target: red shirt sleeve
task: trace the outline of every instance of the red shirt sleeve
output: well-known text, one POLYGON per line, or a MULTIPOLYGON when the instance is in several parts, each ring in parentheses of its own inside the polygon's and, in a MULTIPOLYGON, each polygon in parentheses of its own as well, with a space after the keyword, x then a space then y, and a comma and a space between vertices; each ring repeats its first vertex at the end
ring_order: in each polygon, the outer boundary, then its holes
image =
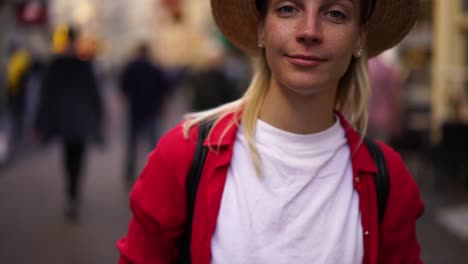
POLYGON ((193 155, 194 147, 190 140, 183 138, 181 126, 178 126, 159 141, 158 146, 149 156, 147 163, 142 173, 132 189, 130 196, 130 205, 133 216, 130 223, 127 235, 116 243, 120 253, 119 264, 163 264, 174 263, 179 256, 178 245, 183 233, 186 214, 186 196, 185 181, 193 155))
POLYGON ((388 198, 387 205, 384 217, 380 227, 379 238, 379 251, 378 264, 410 264, 423 263, 420 257, 420 246, 417 239, 416 230, 416 220, 423 214, 424 208, 423 202, 420 196, 419 190, 417 185, 400 156, 400 155, 386 147, 385 155, 390 175, 390 192, 388 198))

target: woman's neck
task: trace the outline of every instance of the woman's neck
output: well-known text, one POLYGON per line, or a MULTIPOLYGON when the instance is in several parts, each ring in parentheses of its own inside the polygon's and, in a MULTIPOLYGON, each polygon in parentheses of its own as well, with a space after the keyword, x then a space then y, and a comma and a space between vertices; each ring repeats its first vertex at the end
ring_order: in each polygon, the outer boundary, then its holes
POLYGON ((277 128, 294 133, 301 134, 307 134, 320 132, 332 126, 334 122, 334 105, 336 90, 332 89, 323 90, 314 94, 303 95, 286 88, 282 88, 274 82, 272 82, 266 96, 264 103, 261 109, 259 118, 263 121, 277 128))

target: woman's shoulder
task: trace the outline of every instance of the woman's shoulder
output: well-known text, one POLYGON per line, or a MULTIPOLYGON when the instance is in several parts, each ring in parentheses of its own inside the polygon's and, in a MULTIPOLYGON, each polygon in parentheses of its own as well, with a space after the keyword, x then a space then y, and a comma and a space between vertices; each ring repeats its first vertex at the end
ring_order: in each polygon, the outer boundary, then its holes
POLYGON ((418 188, 415 179, 409 170, 407 166, 405 161, 400 153, 392 147, 380 141, 376 141, 382 151, 383 155, 384 155, 390 179, 391 187, 394 186, 410 185, 414 188, 418 188))
POLYGON ((228 145, 233 143, 237 131, 236 115, 233 113, 229 113, 225 115, 222 115, 215 120, 209 121, 208 120, 202 121, 192 124, 187 128, 185 128, 190 120, 185 120, 180 123, 167 132, 159 141, 155 151, 160 153, 164 153, 172 156, 192 158, 197 144, 200 122, 204 123, 206 122, 211 123, 211 128, 204 144, 209 146, 220 145, 228 145))
MULTIPOLYGON (((417 246, 417 242, 414 231, 415 222, 424 212, 424 203, 416 180, 408 169, 400 153, 391 147, 379 141, 378 143, 384 155, 387 165, 389 180, 389 191, 386 203, 385 213, 382 224, 380 228, 383 239, 380 243, 382 243, 381 247, 388 248, 392 241, 397 241, 396 236, 400 237, 399 241, 405 241, 407 245, 412 244, 417 246)), ((383 260, 389 256, 382 256, 383 260)), ((402 243, 399 248, 405 247, 402 243)), ((414 252, 419 251, 415 248, 413 248, 414 252)))
POLYGON ((161 185, 174 187, 175 185, 180 187, 184 185, 186 175, 189 171, 190 165, 194 155, 195 147, 195 134, 196 126, 189 130, 189 137, 185 137, 183 133, 183 126, 184 122, 181 123, 172 128, 160 138, 154 150, 148 155, 146 164, 139 178, 136 190, 148 188, 146 186, 156 186, 161 185))
POLYGON ((391 162, 395 162, 400 163, 398 162, 403 162, 402 158, 400 153, 391 146, 379 140, 375 140, 375 141, 378 145, 382 151, 387 161, 388 159, 390 163, 391 162))
POLYGON ((191 151, 193 152, 196 142, 196 138, 198 131, 198 126, 192 126, 188 131, 187 135, 184 135, 184 126, 187 120, 185 120, 173 127, 160 138, 156 147, 156 150, 167 153, 169 155, 175 155, 179 157, 187 155, 191 151))

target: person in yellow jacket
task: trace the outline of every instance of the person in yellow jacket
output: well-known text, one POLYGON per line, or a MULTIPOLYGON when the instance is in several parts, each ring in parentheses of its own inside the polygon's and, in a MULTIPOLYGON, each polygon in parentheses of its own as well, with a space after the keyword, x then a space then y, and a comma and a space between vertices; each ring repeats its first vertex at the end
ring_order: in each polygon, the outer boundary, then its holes
POLYGON ((6 91, 8 112, 10 113, 12 124, 10 147, 13 155, 20 149, 24 136, 24 126, 27 91, 27 83, 29 74, 32 64, 32 58, 28 51, 22 48, 12 47, 10 53, 11 54, 7 62, 7 70, 6 91))
POLYGON ((26 50, 22 49, 17 49, 19 50, 14 51, 8 61, 7 66, 7 82, 8 92, 15 95, 19 93, 20 86, 23 78, 29 67, 31 62, 31 58, 29 54, 26 50))

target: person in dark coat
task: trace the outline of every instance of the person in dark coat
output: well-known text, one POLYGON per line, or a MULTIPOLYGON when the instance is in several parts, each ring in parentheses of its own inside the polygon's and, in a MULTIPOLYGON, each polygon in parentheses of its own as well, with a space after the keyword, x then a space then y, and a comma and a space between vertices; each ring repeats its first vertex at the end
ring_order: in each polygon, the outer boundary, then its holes
POLYGON ((151 61, 150 49, 146 43, 141 43, 138 47, 135 55, 125 66, 120 77, 120 87, 127 104, 128 114, 128 127, 127 146, 125 168, 125 177, 127 184, 132 185, 135 177, 136 150, 139 136, 145 131, 148 135, 151 149, 156 145, 158 130, 157 120, 165 97, 169 89, 169 84, 164 71, 151 61))
POLYGON ((40 138, 45 142, 55 138, 60 139, 63 144, 63 155, 67 186, 67 202, 66 215, 72 220, 76 219, 78 212, 80 182, 85 155, 88 144, 101 138, 101 126, 103 115, 102 100, 91 62, 80 59, 75 52, 77 33, 75 29, 71 28, 68 33, 69 46, 64 54, 55 56, 49 66, 43 79, 36 127, 40 138))
POLYGON ((241 93, 235 85, 234 81, 229 78, 225 69, 227 61, 225 51, 221 49, 218 50, 212 49, 207 59, 207 63, 204 68, 200 71, 193 73, 189 80, 192 91, 192 96, 191 107, 192 111, 201 111, 210 109, 235 100, 241 97, 241 93))

